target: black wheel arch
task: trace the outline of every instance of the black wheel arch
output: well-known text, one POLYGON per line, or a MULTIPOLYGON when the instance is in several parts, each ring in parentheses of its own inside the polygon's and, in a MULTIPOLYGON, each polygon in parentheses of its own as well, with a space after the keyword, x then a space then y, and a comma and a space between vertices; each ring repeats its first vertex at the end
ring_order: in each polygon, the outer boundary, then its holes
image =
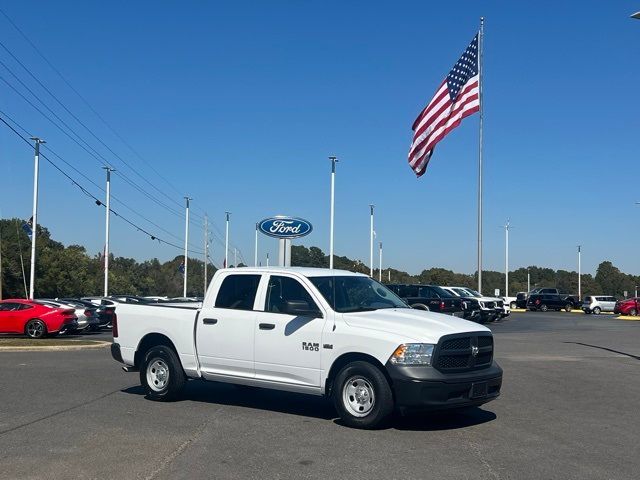
POLYGON ((134 356, 134 363, 136 368, 140 368, 145 355, 148 350, 156 346, 165 346, 171 348, 178 358, 179 360, 179 355, 175 346, 171 340, 165 335, 158 333, 149 333, 143 337, 139 343, 134 356))
POLYGON ((350 363, 357 361, 363 361, 371 364, 380 370, 384 375, 393 391, 393 384, 392 380, 383 364, 376 358, 368 354, 360 352, 350 352, 341 355, 335 359, 330 369, 325 382, 324 392, 327 397, 331 396, 334 381, 338 373, 345 366, 350 363))

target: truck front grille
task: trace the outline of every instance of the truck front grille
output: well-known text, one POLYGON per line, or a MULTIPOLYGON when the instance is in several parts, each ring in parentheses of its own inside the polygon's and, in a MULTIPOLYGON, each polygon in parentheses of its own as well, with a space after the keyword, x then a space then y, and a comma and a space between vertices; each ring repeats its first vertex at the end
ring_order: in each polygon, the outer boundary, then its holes
POLYGON ((487 368, 492 364, 493 354, 493 338, 491 333, 479 332, 478 333, 449 335, 442 338, 436 348, 433 365, 437 369, 443 372, 455 373, 487 368))

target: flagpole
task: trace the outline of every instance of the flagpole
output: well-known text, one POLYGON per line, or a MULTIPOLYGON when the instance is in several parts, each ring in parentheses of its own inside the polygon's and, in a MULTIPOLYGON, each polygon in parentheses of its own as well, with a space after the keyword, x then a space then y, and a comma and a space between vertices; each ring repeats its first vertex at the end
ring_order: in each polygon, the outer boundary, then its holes
POLYGON ((482 294, 482 243, 483 231, 482 233, 483 222, 482 218, 483 214, 483 181, 482 177, 483 169, 483 89, 483 76, 482 72, 483 48, 484 22, 484 17, 480 17, 480 27, 478 43, 478 58, 479 80, 479 112, 480 116, 479 127, 479 153, 478 176, 478 232, 477 255, 478 287, 478 291, 482 294))

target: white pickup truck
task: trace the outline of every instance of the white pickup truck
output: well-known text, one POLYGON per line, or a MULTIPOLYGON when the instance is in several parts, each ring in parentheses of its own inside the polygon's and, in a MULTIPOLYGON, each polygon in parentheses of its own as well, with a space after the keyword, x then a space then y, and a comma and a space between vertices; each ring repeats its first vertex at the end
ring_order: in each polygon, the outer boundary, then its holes
POLYGON ((457 408, 481 405, 499 396, 502 380, 502 370, 493 359, 494 346, 491 331, 475 323, 445 315, 412 309, 386 287, 365 275, 329 269, 268 267, 223 269, 216 272, 200 309, 128 304, 119 305, 118 319, 113 325, 112 357, 125 364, 124 371, 140 371, 140 382, 151 400, 169 400, 177 397, 188 379, 201 379, 321 395, 331 398, 344 424, 359 428, 374 428, 385 422, 396 407, 400 410, 457 408))

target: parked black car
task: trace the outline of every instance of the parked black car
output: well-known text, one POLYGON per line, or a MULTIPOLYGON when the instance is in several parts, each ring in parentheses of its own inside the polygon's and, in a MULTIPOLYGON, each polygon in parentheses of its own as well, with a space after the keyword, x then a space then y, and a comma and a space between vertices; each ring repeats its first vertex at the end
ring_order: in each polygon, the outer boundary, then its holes
POLYGON ((544 312, 548 310, 554 310, 559 311, 563 309, 568 312, 575 308, 581 307, 582 303, 577 298, 570 295, 562 294, 533 294, 529 296, 526 306, 529 310, 534 311, 538 310, 544 312))
POLYGON ((387 286, 405 301, 409 305, 413 308, 453 315, 464 318, 467 313, 471 315, 472 310, 471 305, 460 298, 455 297, 438 286, 430 285, 400 284, 391 284, 387 286))
POLYGON ((518 292, 516 296, 516 308, 526 309, 527 307, 527 293, 525 292, 518 292))

